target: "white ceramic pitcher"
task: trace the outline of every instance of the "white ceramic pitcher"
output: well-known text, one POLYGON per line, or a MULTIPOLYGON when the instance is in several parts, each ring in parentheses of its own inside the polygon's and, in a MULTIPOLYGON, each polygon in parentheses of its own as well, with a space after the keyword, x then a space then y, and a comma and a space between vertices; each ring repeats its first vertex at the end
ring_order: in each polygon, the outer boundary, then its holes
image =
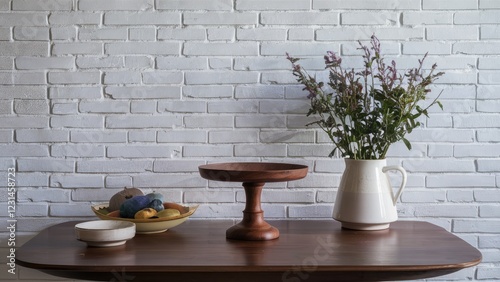
POLYGON ((406 184, 407 178, 406 171, 400 166, 387 166, 386 159, 376 160, 363 160, 345 159, 346 167, 342 177, 335 201, 333 215, 334 219, 341 222, 343 228, 362 230, 379 230, 388 228, 390 224, 398 219, 396 207, 396 203, 400 196, 406 184), (396 170, 402 173, 402 180, 400 188, 395 194, 386 171, 396 170))

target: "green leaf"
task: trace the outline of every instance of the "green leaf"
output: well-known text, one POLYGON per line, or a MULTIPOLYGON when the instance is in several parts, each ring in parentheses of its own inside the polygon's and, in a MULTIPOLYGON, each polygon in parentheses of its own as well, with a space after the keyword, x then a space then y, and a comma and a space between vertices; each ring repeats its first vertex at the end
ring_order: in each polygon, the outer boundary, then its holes
POLYGON ((402 139, 404 143, 408 149, 409 150, 413 149, 412 148, 411 144, 406 138, 402 138, 402 139))

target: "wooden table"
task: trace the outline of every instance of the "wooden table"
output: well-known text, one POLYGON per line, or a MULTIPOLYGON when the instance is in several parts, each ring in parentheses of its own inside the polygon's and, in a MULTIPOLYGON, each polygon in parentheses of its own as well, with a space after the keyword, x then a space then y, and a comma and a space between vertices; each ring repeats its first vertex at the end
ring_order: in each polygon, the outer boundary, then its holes
POLYGON ((479 264, 482 257, 479 251, 454 235, 441 228, 426 222, 402 221, 392 223, 390 229, 382 231, 353 231, 340 229, 340 224, 332 220, 269 221, 281 231, 278 239, 267 241, 242 241, 225 239, 225 230, 235 222, 226 220, 192 220, 161 234, 137 235, 123 246, 108 248, 87 248, 85 243, 75 240, 74 225, 78 222, 67 222, 47 228, 16 251, 16 260, 19 265, 37 269, 56 276, 72 278, 105 281, 224 281, 251 282, 280 281, 286 282, 315 281, 370 281, 420 279, 444 275, 479 264))

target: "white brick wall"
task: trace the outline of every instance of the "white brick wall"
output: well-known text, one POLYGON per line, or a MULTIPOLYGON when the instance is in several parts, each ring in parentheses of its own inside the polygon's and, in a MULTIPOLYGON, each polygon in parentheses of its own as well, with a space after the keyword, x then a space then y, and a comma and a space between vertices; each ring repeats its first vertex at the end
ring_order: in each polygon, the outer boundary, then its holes
MULTIPOLYGON (((304 58, 302 65, 324 77, 322 56, 329 50, 341 52, 348 67, 362 66, 356 40, 366 41, 373 32, 381 39, 384 53, 396 60, 400 69, 412 67, 425 52, 430 52, 425 68, 435 63, 446 73, 433 88, 432 96, 442 91, 443 111, 432 109, 429 119, 422 119, 422 127, 408 136, 414 147, 408 152, 401 143, 391 147, 389 162, 403 165, 409 172, 408 187, 397 207, 401 218, 430 221, 446 228, 482 250, 485 258, 482 265, 434 280, 500 280, 500 132, 500 1, 492 0, 179 0, 0 0, 0 164, 4 173, 0 187, 6 187, 6 171, 10 166, 17 170, 19 236, 22 241, 49 225, 67 220, 92 218, 89 204, 106 201, 119 189, 133 186, 161 191, 170 201, 201 204, 195 218, 240 218, 245 196, 238 184, 209 182, 198 176, 197 167, 208 162, 245 161, 276 161, 308 164, 310 169, 309 177, 295 182, 270 184, 261 197, 266 216, 277 218, 330 218, 337 189, 344 166, 343 160, 326 158, 332 148, 326 135, 314 128, 306 128, 308 101, 292 75, 285 53, 304 58)), ((32 281, 51 278, 23 268, 24 274, 16 278, 32 281)), ((0 219, 5 219, 7 195, 0 194, 0 219)), ((4 250, 7 233, 0 230, 0 250, 4 250)), ((7 272, 0 267, 0 281, 7 272)))

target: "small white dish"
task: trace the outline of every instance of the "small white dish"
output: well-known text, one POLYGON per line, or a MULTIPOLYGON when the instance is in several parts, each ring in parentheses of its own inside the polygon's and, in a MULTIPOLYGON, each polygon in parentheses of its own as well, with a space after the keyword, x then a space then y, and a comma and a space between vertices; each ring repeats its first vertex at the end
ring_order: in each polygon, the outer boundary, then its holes
POLYGON ((95 247, 109 247, 123 245, 128 240, 134 237, 136 232, 136 227, 135 223, 131 222, 115 220, 98 220, 94 221, 91 221, 79 223, 75 225, 75 232, 77 240, 86 242, 88 246, 95 247))

